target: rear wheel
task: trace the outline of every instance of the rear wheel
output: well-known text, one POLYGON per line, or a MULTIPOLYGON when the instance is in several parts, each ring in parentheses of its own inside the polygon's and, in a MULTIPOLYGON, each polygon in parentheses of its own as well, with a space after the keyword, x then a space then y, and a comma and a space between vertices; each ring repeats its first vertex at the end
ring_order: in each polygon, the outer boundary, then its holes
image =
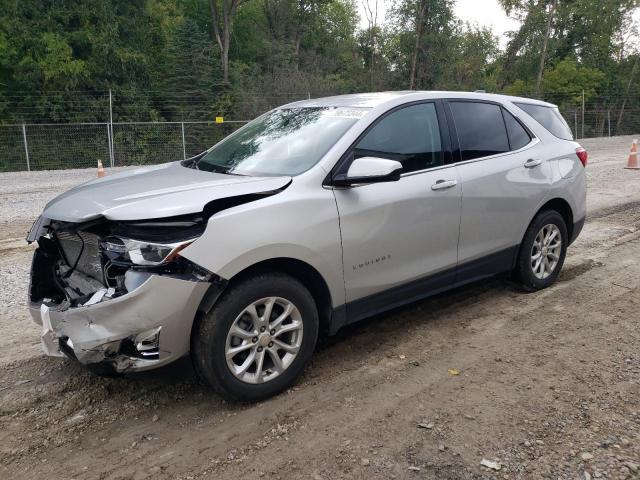
POLYGON ((516 277, 526 291, 535 291, 548 287, 557 279, 565 259, 568 242, 567 228, 563 217, 557 211, 549 210, 539 213, 531 223, 525 234, 520 250, 515 271, 516 277))
POLYGON ((318 337, 318 314, 314 299, 306 288, 294 278, 281 273, 259 274, 230 288, 196 327, 192 344, 192 356, 197 371, 203 379, 225 398, 242 401, 255 401, 272 396, 291 385, 309 362, 318 337))

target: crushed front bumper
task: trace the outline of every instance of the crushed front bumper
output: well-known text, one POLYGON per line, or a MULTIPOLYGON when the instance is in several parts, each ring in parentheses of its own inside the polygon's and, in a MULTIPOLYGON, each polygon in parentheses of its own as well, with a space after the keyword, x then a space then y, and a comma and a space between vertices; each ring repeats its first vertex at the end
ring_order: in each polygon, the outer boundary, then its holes
POLYGON ((115 372, 138 371, 154 368, 167 364, 189 353, 191 329, 198 308, 211 283, 193 281, 167 276, 151 274, 136 288, 121 296, 87 306, 80 306, 63 309, 56 305, 45 305, 41 302, 29 302, 29 309, 34 320, 43 327, 43 350, 50 355, 64 355, 77 359, 81 364, 99 366, 115 372))

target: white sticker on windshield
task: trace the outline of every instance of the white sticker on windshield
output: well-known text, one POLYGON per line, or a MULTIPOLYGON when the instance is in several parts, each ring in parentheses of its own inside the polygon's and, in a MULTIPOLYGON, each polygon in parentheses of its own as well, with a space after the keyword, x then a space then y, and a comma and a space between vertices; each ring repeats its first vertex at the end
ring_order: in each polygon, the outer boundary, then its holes
POLYGON ((341 107, 337 107, 333 108, 329 108, 323 111, 323 115, 329 117, 336 117, 349 118, 360 119, 366 114, 369 109, 365 108, 341 107))

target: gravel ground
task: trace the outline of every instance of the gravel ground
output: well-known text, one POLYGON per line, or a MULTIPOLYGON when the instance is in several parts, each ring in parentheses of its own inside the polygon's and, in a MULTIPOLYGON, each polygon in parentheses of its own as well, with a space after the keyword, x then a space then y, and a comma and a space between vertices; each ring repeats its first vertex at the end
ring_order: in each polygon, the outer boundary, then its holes
MULTIPOLYGON (((62 170, 27 172, 18 172, 0 173, 0 231, 2 231, 0 242, 13 238, 26 236, 26 232, 49 200, 72 187, 93 179, 96 175, 96 169, 75 169, 71 170, 62 170)), ((132 167, 111 168, 104 169, 108 173, 125 170, 132 167)))
POLYGON ((588 221, 580 238, 570 249, 559 281, 548 290, 524 295, 499 278, 460 289, 374 318, 323 342, 305 376, 291 390, 268 401, 248 406, 227 404, 196 382, 187 360, 154 372, 112 379, 94 377, 68 360, 43 357, 38 348, 38 332, 23 307, 31 251, 20 240, 45 203, 54 195, 94 175, 94 171, 74 171, 0 174, 0 329, 0 478, 77 478, 102 479, 173 478, 422 478, 439 479, 482 478, 623 479, 640 477, 640 172, 623 169, 632 137, 584 140, 590 153, 588 221))

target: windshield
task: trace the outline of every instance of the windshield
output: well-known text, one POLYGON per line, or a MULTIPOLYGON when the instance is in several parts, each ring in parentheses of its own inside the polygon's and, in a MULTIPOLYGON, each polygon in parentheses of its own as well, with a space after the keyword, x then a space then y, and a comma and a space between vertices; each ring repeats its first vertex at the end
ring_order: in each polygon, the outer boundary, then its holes
POLYGON ((344 134, 354 123, 366 113, 366 109, 337 107, 303 107, 301 108, 285 108, 272 111, 258 118, 223 140, 206 153, 197 163, 197 169, 233 174, 259 176, 296 175, 307 170, 317 163, 322 157, 344 134))

